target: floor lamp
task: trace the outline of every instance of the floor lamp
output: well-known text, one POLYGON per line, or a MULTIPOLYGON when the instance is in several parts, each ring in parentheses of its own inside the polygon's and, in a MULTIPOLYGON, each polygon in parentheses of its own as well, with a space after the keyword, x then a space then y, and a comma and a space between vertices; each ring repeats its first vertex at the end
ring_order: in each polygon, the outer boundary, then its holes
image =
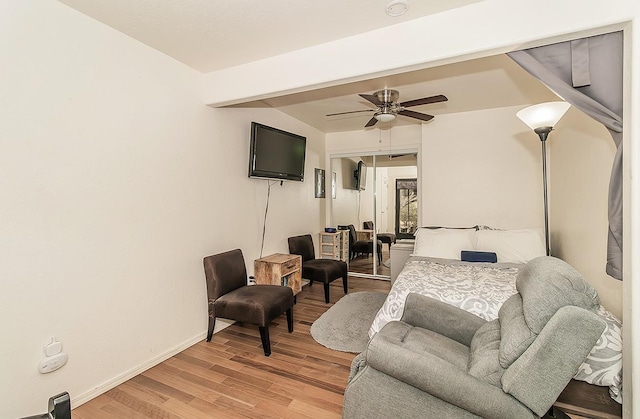
POLYGON ((538 134, 541 141, 542 147, 543 188, 544 198, 545 243, 546 245, 546 255, 550 257, 550 240, 548 220, 548 193, 546 159, 546 141, 549 133, 566 112, 570 106, 568 102, 559 101, 557 102, 551 102, 534 105, 521 110, 515 115, 538 134))

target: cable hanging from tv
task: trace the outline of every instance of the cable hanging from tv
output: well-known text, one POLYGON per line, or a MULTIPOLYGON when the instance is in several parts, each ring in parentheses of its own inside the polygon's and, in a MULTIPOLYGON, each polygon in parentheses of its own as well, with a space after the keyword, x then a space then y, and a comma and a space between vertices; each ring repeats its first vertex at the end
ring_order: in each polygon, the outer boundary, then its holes
MULTIPOLYGON (((263 225, 262 238, 260 254, 260 258, 262 258, 265 238, 266 232, 266 224, 269 205, 270 195, 271 186, 275 185, 274 184, 278 183, 278 181, 268 181, 268 187, 266 204, 263 225)), ((282 186, 283 182, 284 181, 280 181, 280 185, 282 186)))

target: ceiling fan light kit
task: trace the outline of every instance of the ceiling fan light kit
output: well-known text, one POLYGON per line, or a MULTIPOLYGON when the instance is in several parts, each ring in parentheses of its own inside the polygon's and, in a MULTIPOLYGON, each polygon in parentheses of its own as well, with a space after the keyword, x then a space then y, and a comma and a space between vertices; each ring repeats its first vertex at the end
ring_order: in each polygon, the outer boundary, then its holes
POLYGON ((409 7, 409 3, 408 0, 394 0, 387 4, 386 13, 388 16, 395 17, 401 16, 407 12, 409 7))
POLYGON ((336 113, 327 115, 332 116, 363 112, 374 112, 373 117, 366 123, 365 128, 374 126, 378 121, 383 122, 388 122, 392 121, 399 115, 417 119, 424 121, 430 121, 435 116, 405 109, 408 107, 423 105, 447 101, 447 97, 443 95, 437 95, 400 103, 398 102, 399 94, 398 90, 386 89, 375 91, 372 95, 364 94, 359 94, 359 96, 368 101, 378 108, 374 110, 361 110, 336 113))
POLYGON ((395 119, 396 115, 392 113, 376 112, 378 113, 374 114, 375 119, 376 119, 381 122, 389 122, 395 119))

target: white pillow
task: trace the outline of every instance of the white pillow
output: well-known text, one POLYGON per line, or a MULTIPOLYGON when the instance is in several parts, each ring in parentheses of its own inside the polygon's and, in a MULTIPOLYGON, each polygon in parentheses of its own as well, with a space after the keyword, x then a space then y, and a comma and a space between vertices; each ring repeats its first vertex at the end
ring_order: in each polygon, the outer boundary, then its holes
POLYGON ((497 262, 514 263, 525 263, 534 258, 547 255, 544 242, 544 235, 541 229, 523 229, 521 230, 482 230, 478 231, 477 240, 477 250, 497 253, 497 262))
POLYGON ((448 229, 444 228, 436 229, 419 228, 415 234, 415 239, 414 254, 420 256, 460 260, 462 250, 475 250, 475 229, 448 229))

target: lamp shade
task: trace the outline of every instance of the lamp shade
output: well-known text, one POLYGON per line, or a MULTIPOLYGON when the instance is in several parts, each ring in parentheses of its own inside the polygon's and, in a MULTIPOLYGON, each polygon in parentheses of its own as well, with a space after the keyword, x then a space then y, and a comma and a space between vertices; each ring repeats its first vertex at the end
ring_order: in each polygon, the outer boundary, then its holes
POLYGON ((389 122, 395 119, 395 114, 391 113, 385 113, 379 112, 374 115, 374 116, 378 121, 383 122, 389 122))
POLYGON ((571 105, 568 102, 561 101, 537 104, 520 110, 516 115, 520 119, 532 129, 544 127, 554 127, 566 112, 571 105))

